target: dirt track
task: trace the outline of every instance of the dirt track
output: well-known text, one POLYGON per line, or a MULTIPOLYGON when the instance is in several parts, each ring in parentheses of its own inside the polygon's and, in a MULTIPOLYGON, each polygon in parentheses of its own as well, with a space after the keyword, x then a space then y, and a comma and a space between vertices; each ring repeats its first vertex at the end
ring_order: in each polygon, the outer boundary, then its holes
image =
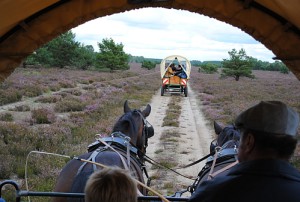
MULTIPOLYGON (((155 132, 155 136, 149 139, 149 145, 147 149, 147 155, 155 160, 158 160, 168 162, 167 165, 172 165, 183 166, 195 161, 209 153, 209 146, 214 134, 212 128, 207 123, 202 113, 200 104, 197 100, 196 95, 190 87, 189 88, 188 98, 181 95, 181 114, 179 120, 180 124, 179 127, 162 127, 163 120, 166 114, 168 103, 178 95, 172 95, 168 94, 161 96, 159 91, 153 96, 151 104, 152 108, 151 115, 146 119, 154 126, 155 132), (163 141, 162 135, 167 133, 174 134, 172 141, 163 141)), ((152 183, 152 187, 166 195, 170 195, 176 191, 187 188, 193 181, 168 170, 162 169, 154 169, 151 164, 146 164, 151 177, 153 178, 152 183)), ((204 165, 204 162, 203 162, 188 168, 182 169, 177 169, 178 172, 184 175, 195 177, 204 165)))

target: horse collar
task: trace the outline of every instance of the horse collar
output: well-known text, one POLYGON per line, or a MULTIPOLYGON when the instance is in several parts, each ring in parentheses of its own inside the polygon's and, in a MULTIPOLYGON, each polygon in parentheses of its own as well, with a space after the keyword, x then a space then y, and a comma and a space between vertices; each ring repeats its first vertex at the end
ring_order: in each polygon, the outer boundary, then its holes
MULTIPOLYGON (((222 149, 218 152, 217 153, 218 160, 220 158, 226 157, 224 158, 232 158, 230 157, 236 158, 237 154, 237 151, 236 146, 235 148, 230 148, 222 149)), ((207 163, 209 162, 212 162, 213 160, 213 156, 210 156, 209 158, 208 156, 207 163)))
POLYGON ((130 151, 136 155, 137 155, 137 153, 138 149, 130 143, 130 137, 126 136, 126 135, 119 131, 118 132, 114 132, 108 137, 101 137, 99 134, 98 137, 96 139, 99 145, 103 144, 98 140, 101 138, 101 140, 111 145, 114 145, 123 149, 126 149, 129 143, 129 145, 130 151))

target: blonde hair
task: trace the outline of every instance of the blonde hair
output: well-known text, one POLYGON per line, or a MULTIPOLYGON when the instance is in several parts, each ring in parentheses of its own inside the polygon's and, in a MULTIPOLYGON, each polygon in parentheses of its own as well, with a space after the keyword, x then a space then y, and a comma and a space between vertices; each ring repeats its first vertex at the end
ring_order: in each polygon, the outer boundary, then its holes
POLYGON ((88 202, 137 202, 137 189, 136 182, 133 180, 128 171, 120 168, 105 168, 94 172, 89 178, 85 187, 85 201, 88 202))

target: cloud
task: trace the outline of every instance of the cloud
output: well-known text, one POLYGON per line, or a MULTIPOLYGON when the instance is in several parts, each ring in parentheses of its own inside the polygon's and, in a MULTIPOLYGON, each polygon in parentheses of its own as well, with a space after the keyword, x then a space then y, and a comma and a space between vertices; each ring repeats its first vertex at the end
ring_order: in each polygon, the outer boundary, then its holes
POLYGON ((228 52, 234 48, 238 50, 242 48, 246 50, 247 55, 251 56, 264 61, 272 61, 273 53, 249 35, 237 28, 212 18, 187 11, 181 10, 158 8, 146 8, 142 9, 133 10, 96 19, 77 27, 72 30, 76 35, 76 39, 86 45, 93 45, 94 49, 98 51, 97 43, 106 38, 111 38, 117 43, 123 43, 125 52, 135 56, 143 56, 147 58, 157 58, 161 59, 169 55, 180 54, 192 60, 198 60, 202 61, 209 60, 221 60, 229 57, 228 52))

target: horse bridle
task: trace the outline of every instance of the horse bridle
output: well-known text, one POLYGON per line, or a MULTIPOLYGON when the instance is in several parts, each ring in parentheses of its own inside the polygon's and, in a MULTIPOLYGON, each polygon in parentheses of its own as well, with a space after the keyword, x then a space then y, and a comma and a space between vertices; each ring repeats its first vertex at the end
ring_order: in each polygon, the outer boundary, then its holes
MULTIPOLYGON (((154 134, 154 129, 152 125, 150 124, 139 110, 133 110, 136 112, 140 115, 143 121, 143 125, 142 140, 142 146, 145 148, 143 148, 146 152, 146 149, 148 145, 148 138, 152 137, 154 134)), ((146 154, 139 150, 138 149, 138 153, 141 153, 139 154, 138 154, 140 158, 144 158, 142 157, 146 154)))

